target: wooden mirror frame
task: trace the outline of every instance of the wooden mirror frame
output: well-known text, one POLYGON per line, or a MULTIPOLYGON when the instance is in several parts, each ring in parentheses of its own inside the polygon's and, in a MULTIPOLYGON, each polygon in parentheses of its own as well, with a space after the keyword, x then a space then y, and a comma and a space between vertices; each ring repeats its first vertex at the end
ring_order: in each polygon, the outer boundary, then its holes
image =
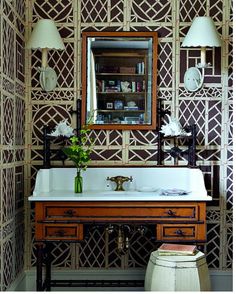
POLYGON ((157 94, 157 51, 158 41, 157 32, 121 32, 83 32, 82 35, 82 94, 81 121, 82 125, 86 125, 87 107, 87 44, 88 38, 97 37, 117 37, 121 38, 123 37, 136 38, 140 37, 145 38, 152 37, 152 67, 151 74, 152 72, 151 85, 151 124, 144 124, 120 124, 116 123, 112 124, 91 124, 90 127, 92 129, 100 129, 123 130, 151 130, 156 129, 157 120, 156 116, 157 94))

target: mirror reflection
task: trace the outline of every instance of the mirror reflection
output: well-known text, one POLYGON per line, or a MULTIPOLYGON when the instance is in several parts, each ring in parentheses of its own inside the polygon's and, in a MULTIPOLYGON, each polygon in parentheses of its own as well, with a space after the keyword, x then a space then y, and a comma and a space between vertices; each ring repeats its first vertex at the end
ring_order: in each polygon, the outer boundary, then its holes
POLYGON ((83 123, 88 123, 88 120, 92 118, 90 122, 96 128, 129 129, 141 129, 154 128, 156 123, 155 113, 156 105, 155 99, 156 89, 156 55, 153 50, 158 50, 153 46, 157 46, 155 33, 132 33, 128 32, 99 33, 87 33, 83 37, 84 52, 86 52, 86 58, 83 73, 83 77, 87 78, 83 86, 83 95, 82 102, 84 115, 82 116, 84 120, 83 123))

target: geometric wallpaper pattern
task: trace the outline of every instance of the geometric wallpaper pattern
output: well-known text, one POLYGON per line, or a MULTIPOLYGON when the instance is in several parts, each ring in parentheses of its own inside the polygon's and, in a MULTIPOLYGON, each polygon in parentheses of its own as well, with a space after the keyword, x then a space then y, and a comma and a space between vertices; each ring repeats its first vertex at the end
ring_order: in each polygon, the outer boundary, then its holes
MULTIPOLYGON (((42 129, 45 124, 53 127, 65 117, 75 128, 76 118, 72 111, 76 109, 77 100, 81 98, 81 32, 86 31, 158 31, 157 99, 162 98, 162 106, 170 111, 172 115, 178 118, 183 126, 193 123, 197 125, 197 164, 204 173, 206 187, 213 200, 207 207, 207 240, 206 249, 207 261, 210 268, 224 270, 232 268, 232 210, 233 206, 232 179, 232 130, 233 106, 232 63, 233 54, 232 47, 232 0, 131 0, 89 0, 75 1, 63 0, 57 1, 27 0, 26 38, 28 38, 34 24, 41 18, 51 18, 55 21, 65 44, 65 51, 49 51, 49 66, 53 67, 58 75, 58 86, 53 92, 47 93, 40 90, 38 66, 41 62, 41 56, 39 51, 26 52, 26 107, 27 111, 26 122, 26 134, 27 185, 25 195, 30 195, 33 188, 36 173, 42 164, 42 129), (223 41, 221 48, 207 48, 207 61, 212 64, 205 72, 204 86, 197 92, 191 93, 184 88, 183 79, 186 69, 200 62, 200 50, 192 48, 182 48, 181 44, 194 16, 211 16, 223 41)), ((54 257, 53 265, 59 268, 64 267, 75 269, 82 267, 93 268, 129 268, 146 266, 150 252, 158 245, 152 240, 153 228, 149 227, 145 236, 139 235, 135 229, 130 239, 131 247, 122 257, 117 253, 115 243, 117 238, 101 227, 95 227, 88 231, 87 239, 80 244, 54 244, 52 251, 54 257)), ((93 153, 91 165, 157 165, 157 131, 121 131, 97 130, 90 133, 95 139, 95 149, 93 153)), ((34 209, 27 204, 28 227, 26 247, 30 250, 34 236, 34 209)), ((168 153, 174 142, 167 139, 163 144, 163 148, 167 152, 163 164, 168 165, 175 163, 168 153)), ((32 255, 27 257, 27 269, 35 265, 35 248, 33 248, 32 255)), ((178 161, 178 165, 186 165, 186 159, 182 158, 178 161)), ((63 164, 52 157, 52 163, 57 166, 63 164)), ((180 148, 186 149, 185 142, 180 141, 180 148)), ((9 125, 5 131, 7 135, 11 130, 9 125)), ((8 105, 12 107, 11 101, 4 100, 8 105)))
POLYGON ((24 27, 25 21, 25 1, 21 0, 18 1, 0 0, 0 262, 0 291, 5 291, 18 275, 24 268, 24 176, 25 138, 24 134, 25 120, 25 68, 24 63, 25 31, 24 27))
MULTIPOLYGON (((75 127, 77 118, 73 112, 81 95, 81 31, 154 31, 158 32, 157 99, 162 98, 163 108, 168 109, 172 115, 178 118, 183 126, 194 123, 197 125, 197 163, 204 173, 206 186, 213 200, 207 207, 207 238, 206 251, 209 268, 224 270, 232 269, 232 249, 233 169, 232 165, 233 141, 232 137, 233 101, 233 21, 232 0, 77 0, 73 1, 67 0, 0 0, 0 199, 1 203, 0 208, 0 290, 6 290, 11 283, 24 268, 28 269, 35 265, 34 228, 34 210, 27 200, 33 189, 36 174, 42 163, 42 128, 46 124, 52 127, 63 119, 67 119, 75 127), (184 90, 183 79, 186 69, 200 61, 200 51, 193 48, 182 48, 181 43, 194 17, 208 15, 212 17, 223 40, 221 48, 207 48, 207 60, 213 65, 206 70, 203 88, 194 94, 184 90), (58 76, 58 86, 54 91, 47 93, 42 91, 39 84, 39 73, 37 69, 41 64, 41 52, 25 50, 25 40, 29 38, 33 25, 41 18, 49 18, 55 21, 65 44, 65 51, 49 51, 49 66, 54 68, 58 76), (25 243, 23 237, 25 231, 25 243)), ((153 227, 149 226, 144 237, 134 227, 130 239, 130 249, 123 255, 118 254, 116 248, 116 236, 102 227, 89 228, 86 240, 79 244, 54 244, 52 249, 53 265, 58 268, 77 269, 81 267, 92 268, 118 268, 122 269, 145 267, 150 253, 157 245, 153 240, 153 227)), ((110 131, 98 130, 91 133, 95 140, 95 149, 93 153, 91 165, 157 165, 157 133, 153 131, 110 131)), ((174 163, 168 152, 173 145, 173 140, 166 140, 163 144, 163 149, 167 152, 163 164, 170 165, 174 163)), ((63 164, 54 157, 52 163, 58 166, 63 164)), ((185 158, 181 158, 177 164, 186 164, 185 158)), ((186 149, 185 142, 180 141, 180 148, 186 149)), ((52 146, 57 149, 57 143, 52 146)))

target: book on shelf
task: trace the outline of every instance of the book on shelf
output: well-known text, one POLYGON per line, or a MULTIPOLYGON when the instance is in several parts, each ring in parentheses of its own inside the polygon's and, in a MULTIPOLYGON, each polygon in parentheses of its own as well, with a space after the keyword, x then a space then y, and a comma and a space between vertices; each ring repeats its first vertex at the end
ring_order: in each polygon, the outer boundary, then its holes
POLYGON ((140 62, 136 64, 136 73, 139 74, 144 74, 145 73, 145 69, 144 66, 145 68, 144 62, 140 62))
POLYGON ((101 82, 101 87, 102 85, 101 89, 102 87, 101 91, 104 92, 105 92, 105 81, 103 79, 101 82))
POLYGON ((135 69, 136 71, 135 67, 133 67, 123 66, 122 68, 121 66, 119 71, 120 73, 129 74, 135 74, 135 69))
POLYGON ((137 82, 133 81, 131 83, 132 92, 136 92, 136 83, 137 82))
POLYGON ((173 244, 168 243, 163 243, 158 249, 159 255, 195 255, 197 252, 197 247, 194 245, 173 244))
POLYGON ((102 92, 102 80, 98 80, 97 78, 96 83, 96 88, 97 92, 102 92))
POLYGON ((137 92, 142 92, 143 90, 143 82, 141 82, 137 81, 137 83, 136 88, 137 92))
POLYGON ((124 106, 124 110, 139 110, 139 107, 137 106, 124 106))
POLYGON ((103 65, 102 67, 100 64, 99 69, 99 73, 119 73, 119 67, 117 66, 103 65))

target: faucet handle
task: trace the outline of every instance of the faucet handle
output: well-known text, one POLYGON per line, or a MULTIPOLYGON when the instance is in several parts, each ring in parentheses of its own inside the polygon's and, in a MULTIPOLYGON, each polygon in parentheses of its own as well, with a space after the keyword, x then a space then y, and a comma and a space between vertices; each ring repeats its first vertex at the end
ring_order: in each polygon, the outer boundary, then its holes
POLYGON ((136 186, 135 188, 135 182, 132 176, 130 176, 129 181, 130 181, 129 188, 130 191, 135 191, 136 186))

